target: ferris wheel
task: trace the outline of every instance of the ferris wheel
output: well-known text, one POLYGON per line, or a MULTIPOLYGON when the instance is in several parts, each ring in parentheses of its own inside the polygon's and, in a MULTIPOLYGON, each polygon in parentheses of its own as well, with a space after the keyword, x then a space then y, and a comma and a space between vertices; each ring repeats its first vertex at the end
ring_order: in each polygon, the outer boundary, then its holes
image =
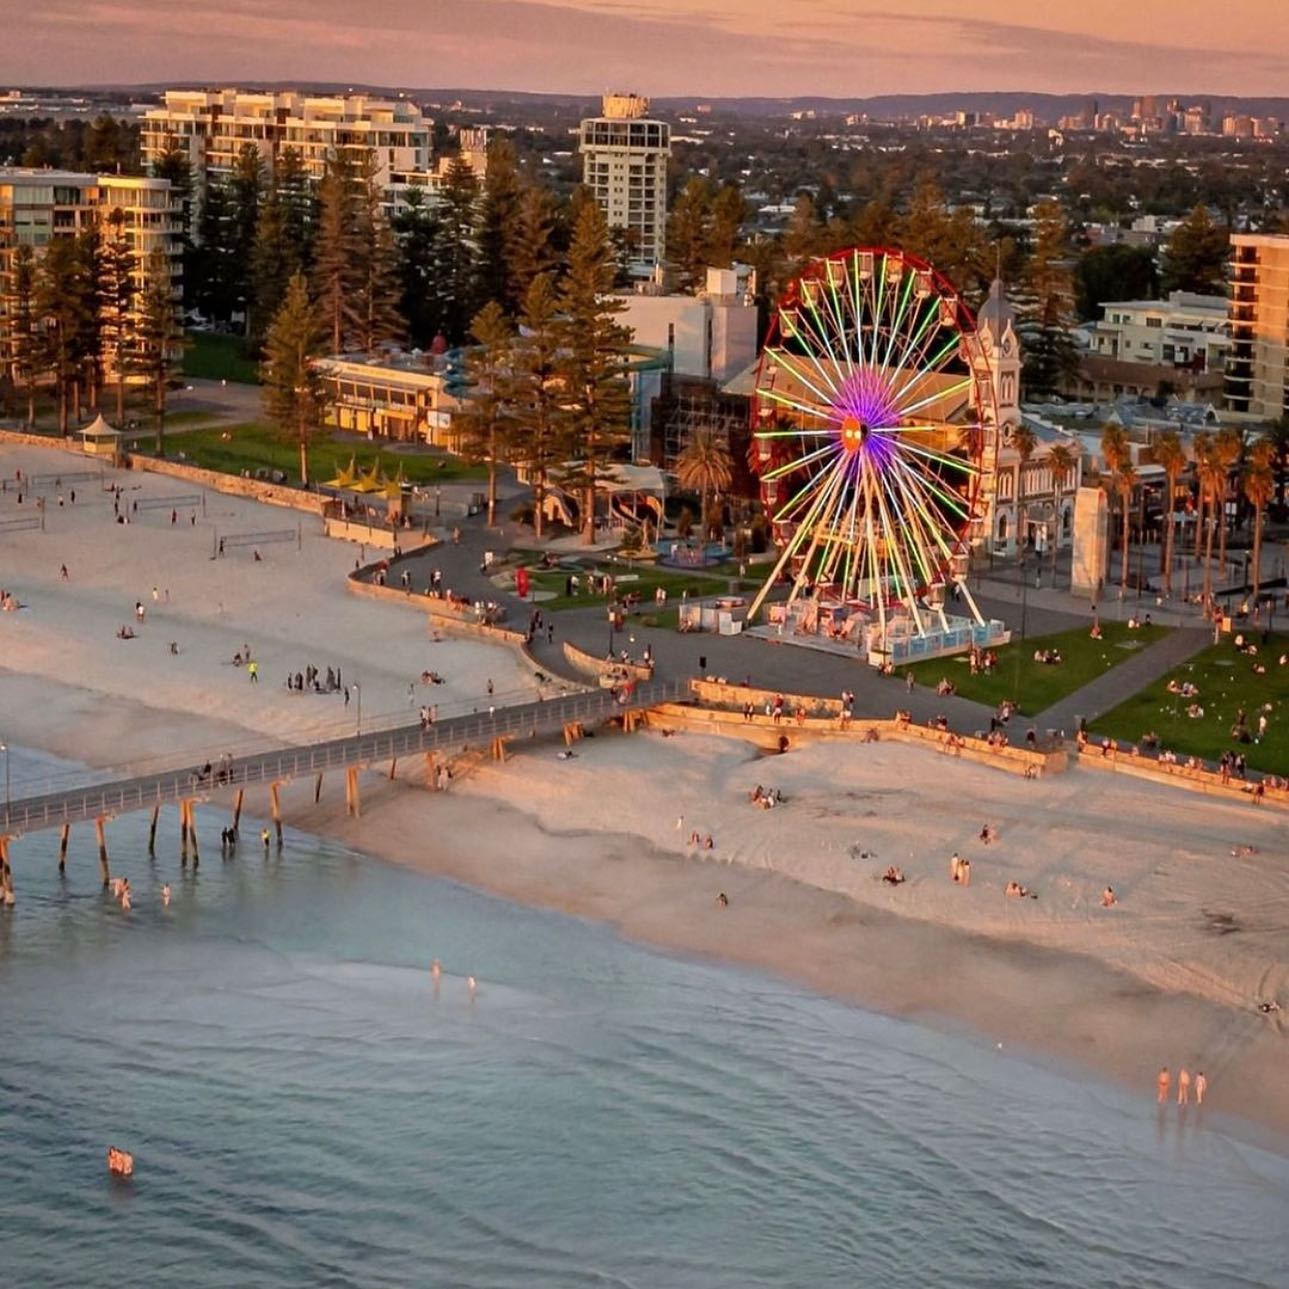
POLYGON ((886 625, 888 612, 906 610, 917 633, 925 634, 927 615, 940 610, 947 586, 965 587, 968 549, 981 520, 983 481, 993 462, 985 460, 993 385, 971 312, 948 281, 923 260, 896 250, 860 248, 813 261, 785 292, 760 362, 755 392, 754 464, 781 556, 750 609, 751 618, 785 573, 792 575, 788 606, 803 592, 854 607, 886 625))

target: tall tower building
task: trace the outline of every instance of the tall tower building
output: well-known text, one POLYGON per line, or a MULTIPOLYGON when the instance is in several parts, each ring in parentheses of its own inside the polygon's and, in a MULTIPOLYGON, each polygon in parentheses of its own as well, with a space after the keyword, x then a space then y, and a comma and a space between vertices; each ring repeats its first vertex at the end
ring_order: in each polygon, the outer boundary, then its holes
POLYGON ((985 463, 981 479, 980 528, 973 536, 973 544, 988 542, 1007 546, 1014 541, 1016 526, 1017 474, 1011 446, 1015 429, 1020 423, 1020 387, 1021 359, 1019 339, 1015 327, 1015 315, 1000 278, 994 278, 988 298, 978 313, 976 345, 969 349, 976 383, 975 401, 985 434, 985 463))
POLYGON ((1289 414, 1289 235, 1232 234, 1233 257, 1232 280, 1228 309, 1231 328, 1231 348, 1226 370, 1226 403, 1233 411, 1248 412, 1271 421, 1289 414))
POLYGON ((667 123, 648 118, 649 99, 635 94, 607 94, 602 100, 602 116, 582 120, 580 142, 584 163, 584 184, 593 192, 610 226, 626 232, 631 269, 645 276, 665 257, 667 166, 670 150, 670 127, 667 123))

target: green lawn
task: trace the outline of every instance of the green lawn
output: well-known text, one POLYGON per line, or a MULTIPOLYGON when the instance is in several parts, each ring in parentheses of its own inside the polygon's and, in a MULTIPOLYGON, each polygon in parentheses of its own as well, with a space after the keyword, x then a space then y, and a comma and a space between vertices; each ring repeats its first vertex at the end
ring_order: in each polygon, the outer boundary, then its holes
MULTIPOLYGON (((1092 723, 1095 732, 1138 744, 1145 733, 1157 733, 1161 746, 1180 754, 1195 755, 1214 762, 1226 750, 1242 751, 1252 769, 1289 776, 1289 665, 1279 666, 1279 656, 1289 652, 1289 634, 1278 633, 1253 657, 1239 652, 1229 638, 1196 656, 1092 723), (1243 708, 1250 733, 1256 736, 1258 717, 1269 703, 1267 735, 1255 743, 1241 745, 1230 736, 1238 714, 1243 708), (1167 692, 1168 681, 1189 682, 1198 688, 1198 696, 1190 699, 1167 692), (1203 717, 1189 718, 1187 708, 1195 702, 1205 711, 1203 717), (1266 675, 1254 674, 1254 664, 1265 664, 1266 675)), ((1248 633, 1250 640, 1261 641, 1258 633, 1248 633)))
POLYGON ((187 333, 181 369, 185 376, 215 380, 226 379, 238 383, 257 384, 258 380, 257 362, 254 356, 248 353, 245 342, 242 337, 206 332, 187 333))
POLYGON ((918 683, 933 687, 945 676, 953 682, 959 695, 995 707, 1005 699, 1016 701, 1022 714, 1033 715, 1043 711, 1129 657, 1130 653, 1163 638, 1168 629, 1152 625, 1131 632, 1123 622, 1102 622, 1102 640, 1091 640, 1088 626, 1025 640, 996 649, 997 663, 991 674, 970 675, 966 654, 918 663, 911 668, 918 683), (1063 660, 1059 665, 1044 664, 1034 660, 1035 650, 1058 650, 1063 660))
POLYGON ((653 609, 655 588, 662 585, 667 591, 670 602, 678 601, 686 590, 692 596, 707 596, 727 593, 731 587, 728 579, 687 573, 644 564, 633 566, 606 563, 581 566, 577 570, 581 583, 581 594, 570 597, 565 594, 566 581, 572 569, 532 570, 530 574, 533 586, 537 589, 556 592, 555 598, 538 602, 540 608, 554 610, 575 609, 607 604, 607 597, 588 593, 587 575, 592 572, 611 573, 618 579, 618 594, 639 592, 644 610, 653 609))
MULTIPOLYGON (((271 426, 258 422, 187 431, 167 441, 168 455, 173 457, 182 452, 185 460, 200 467, 233 474, 265 468, 281 470, 293 481, 298 481, 298 446, 280 437, 271 426)), ((319 436, 309 447, 309 468, 312 479, 325 482, 336 476, 354 460, 357 467, 366 471, 378 459, 386 476, 395 477, 401 464, 405 480, 419 485, 481 479, 485 472, 483 467, 470 465, 459 458, 438 453, 381 450, 380 446, 357 438, 338 439, 328 434, 319 436)))

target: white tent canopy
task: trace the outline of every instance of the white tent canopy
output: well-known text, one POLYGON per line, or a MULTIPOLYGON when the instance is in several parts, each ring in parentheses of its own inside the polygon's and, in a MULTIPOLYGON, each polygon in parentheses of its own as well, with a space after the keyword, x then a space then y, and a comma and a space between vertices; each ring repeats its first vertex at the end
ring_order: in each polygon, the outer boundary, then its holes
POLYGON ((87 441, 112 441, 120 437, 120 432, 110 425, 100 412, 95 420, 81 431, 82 438, 87 441))

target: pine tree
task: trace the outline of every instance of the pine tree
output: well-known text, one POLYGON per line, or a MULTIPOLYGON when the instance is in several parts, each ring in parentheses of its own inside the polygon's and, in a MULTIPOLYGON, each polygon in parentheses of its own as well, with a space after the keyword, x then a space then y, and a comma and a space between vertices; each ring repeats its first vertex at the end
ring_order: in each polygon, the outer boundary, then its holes
POLYGON ((103 384, 105 339, 103 317, 107 294, 106 267, 103 256, 103 239, 98 224, 87 225, 76 238, 78 264, 77 287, 80 294, 79 325, 75 345, 79 371, 76 387, 79 417, 80 389, 84 389, 89 408, 98 409, 99 393, 103 384))
POLYGON ((706 265, 715 268, 729 268, 735 260, 742 226, 748 215, 747 203, 738 184, 727 183, 718 191, 711 204, 711 216, 706 245, 706 265))
POLYGON ((1049 201, 1038 204, 1034 213, 1033 249, 1026 269, 1022 291, 1017 299, 1019 317, 1018 330, 1025 353, 1025 378, 1028 388, 1035 394, 1057 393, 1078 362, 1070 330, 1073 320, 1074 304, 1069 227, 1059 203, 1049 201))
POLYGON ((950 213, 942 191, 932 178, 924 178, 916 189, 908 210, 897 226, 900 246, 927 261, 967 295, 974 297, 987 282, 990 272, 984 267, 987 257, 983 235, 975 221, 974 213, 966 207, 950 213))
POLYGON ((277 157, 271 180, 260 196, 250 259, 253 288, 249 300, 248 333, 251 349, 257 353, 262 349, 267 330, 283 301, 290 278, 309 264, 312 249, 314 221, 314 202, 298 151, 288 147, 277 157))
POLYGON ((295 254, 298 264, 302 266, 311 263, 313 256, 313 241, 316 229, 318 203, 301 156, 296 148, 288 146, 277 156, 273 171, 273 188, 282 207, 287 236, 295 247, 295 254))
POLYGON ((354 246, 354 296, 352 304, 354 337, 360 352, 373 353, 385 341, 403 341, 408 327, 398 311, 399 284, 397 247, 382 205, 383 190, 378 181, 374 156, 369 154, 362 166, 360 190, 355 209, 354 246))
POLYGON ((522 292, 517 290, 515 269, 520 239, 520 213, 524 195, 517 167, 514 146, 507 137, 499 136, 490 143, 487 155, 487 168, 479 200, 477 245, 478 251, 476 298, 484 303, 495 301, 512 313, 522 299, 522 292))
POLYGON ((105 344, 111 351, 116 384, 116 419, 118 428, 124 428, 125 390, 129 367, 136 258, 125 224, 124 212, 116 207, 108 217, 108 233, 103 245, 103 293, 102 314, 105 344))
POLYGON ((261 349, 270 323, 280 307, 291 277, 302 269, 301 245, 291 226, 291 214, 288 202, 279 188, 273 184, 260 204, 251 259, 252 272, 255 285, 249 321, 251 347, 257 352, 261 349))
POLYGON ((397 237, 399 301, 400 314, 406 319, 412 343, 426 349, 442 327, 440 303, 436 288, 440 234, 435 207, 426 201, 421 191, 413 188, 394 216, 393 225, 397 237))
POLYGON ((260 368, 266 412, 283 437, 298 444, 302 485, 309 486, 308 447, 321 413, 323 399, 321 379, 313 361, 322 354, 327 335, 325 321, 310 297, 307 282, 302 274, 297 273, 290 279, 284 300, 268 331, 264 360, 260 368))
POLYGON ((466 411, 461 418, 464 454, 472 461, 485 463, 487 468, 487 525, 493 527, 496 521, 497 479, 498 467, 509 460, 510 437, 513 421, 507 390, 510 379, 512 330, 510 321, 499 303, 494 300, 488 302, 472 320, 471 335, 477 343, 466 355, 466 373, 470 389, 466 411))
POLYGON ((1189 215, 1174 231, 1167 244, 1164 254, 1163 286, 1166 291, 1179 290, 1208 294, 1224 294, 1227 261, 1230 251, 1228 232, 1213 222, 1207 207, 1201 204, 1196 206, 1189 215))
POLYGON ((712 232, 713 207, 712 187, 703 176, 692 176, 676 199, 667 223, 666 244, 669 262, 675 267, 681 290, 693 291, 704 281, 712 232))
POLYGON ((534 497, 534 529, 538 539, 544 534, 544 507, 550 473, 561 459, 563 394, 560 376, 560 328, 558 324, 558 299, 551 274, 540 274, 529 284, 519 322, 519 335, 511 346, 511 376, 508 392, 515 422, 513 462, 524 467, 532 481, 534 497))
POLYGON ((876 198, 862 206, 854 215, 850 224, 852 241, 857 247, 884 247, 896 241, 898 221, 893 207, 883 198, 876 198))
POLYGON ((162 249, 152 251, 147 261, 144 288, 140 299, 139 316, 134 337, 132 363, 144 377, 152 395, 155 420, 155 450, 158 457, 164 455, 165 442, 164 435, 168 385, 182 337, 176 316, 170 259, 162 249))
POLYGON ((108 113, 101 113, 92 121, 85 144, 85 165, 95 172, 108 174, 118 172, 126 158, 129 149, 121 123, 108 113))
POLYGON ((549 190, 531 184, 523 190, 516 225, 511 269, 514 300, 522 305, 526 301, 532 284, 539 276, 554 272, 559 260, 558 237, 559 215, 557 202, 549 190))
POLYGON ((565 483, 581 492, 581 524, 584 541, 592 545, 595 539, 595 518, 598 489, 613 451, 629 441, 629 395, 625 370, 630 333, 615 319, 625 306, 610 294, 614 280, 614 262, 606 220, 598 204, 583 205, 570 247, 568 268, 560 292, 562 312, 560 368, 566 402, 569 462, 562 472, 565 483))
POLYGON ((231 224, 229 241, 231 249, 232 293, 236 308, 243 313, 249 333, 249 319, 254 305, 255 279, 252 269, 254 247, 264 181, 264 168, 259 150, 254 143, 246 142, 239 150, 230 184, 231 210, 231 224))
POLYGON ((13 251, 10 297, 8 303, 10 342, 14 379, 22 384, 27 402, 26 424, 31 428, 35 421, 35 395, 37 379, 43 367, 36 301, 37 289, 37 270, 32 249, 28 244, 20 244, 13 251))
POLYGON ((39 337, 39 366, 52 374, 57 403, 59 432, 65 437, 69 434, 69 394, 77 374, 77 345, 81 330, 81 293, 79 257, 76 242, 68 237, 56 237, 48 243, 37 272, 33 306, 39 337))
POLYGON ((450 343, 457 344, 464 339, 474 312, 477 254, 475 238, 479 200, 479 182, 472 168, 458 156, 449 166, 439 193, 435 224, 436 237, 435 264, 432 287, 437 297, 437 308, 442 330, 450 343))
POLYGON ((197 213, 194 209, 194 190, 192 168, 187 153, 177 136, 167 136, 161 153, 152 164, 152 176, 169 180, 180 209, 180 238, 182 250, 186 303, 193 300, 188 284, 197 284, 199 277, 195 272, 196 258, 193 236, 197 213))
POLYGON ((213 179, 208 186, 197 224, 197 238, 185 267, 186 291, 189 301, 206 317, 227 323, 238 306, 240 270, 236 262, 234 240, 234 205, 229 185, 213 179))
POLYGON ((319 186, 319 209, 312 271, 314 292, 330 338, 331 351, 338 354, 344 352, 346 341, 356 321, 354 305, 355 213, 355 186, 352 168, 343 154, 336 152, 328 158, 325 171, 319 186))

